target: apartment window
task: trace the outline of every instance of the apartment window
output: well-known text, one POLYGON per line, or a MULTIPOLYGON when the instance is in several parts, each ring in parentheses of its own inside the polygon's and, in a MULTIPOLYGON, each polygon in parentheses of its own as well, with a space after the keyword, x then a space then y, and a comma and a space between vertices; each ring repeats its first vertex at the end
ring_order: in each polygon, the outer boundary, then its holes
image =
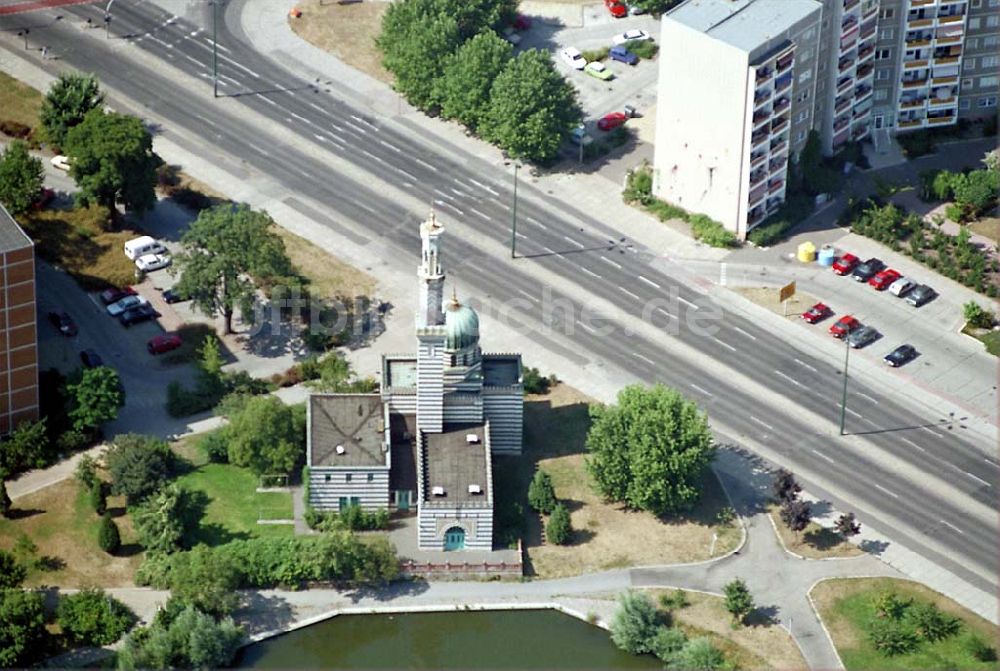
POLYGON ((351 482, 352 480, 352 474, 349 473, 345 475, 345 481, 347 482, 351 482))
POLYGON ((894 28, 884 28, 881 30, 880 37, 881 40, 890 40, 894 38, 894 28))
POLYGON ((371 483, 374 479, 374 475, 372 473, 368 473, 367 476, 367 482, 371 483))
POLYGON ((802 102, 808 99, 810 95, 809 90, 804 90, 806 91, 803 91, 797 96, 796 101, 798 102, 802 102))
MULTIPOLYGON (((965 69, 971 70, 976 68, 976 58, 968 58, 965 62, 965 69)), ((985 67, 985 62, 984 65, 985 67)))
POLYGON ((979 88, 994 88, 1000 85, 1000 76, 987 76, 985 77, 980 77, 978 82, 979 88))
POLYGON ((891 70, 887 69, 877 69, 875 73, 875 80, 880 81, 886 80, 890 79, 891 74, 891 70))
POLYGON ((988 6, 992 8, 1000 7, 1000 0, 989 0, 988 2, 988 6))
MULTIPOLYGON (((985 56, 980 58, 980 68, 994 68, 1000 65, 1000 56, 985 56)), ((975 66, 970 65, 971 68, 975 66)))
POLYGON ((800 84, 806 82, 811 78, 812 74, 811 69, 808 69, 799 74, 798 81, 800 84))
POLYGON ((894 8, 888 7, 882 10, 881 14, 881 18, 886 19, 893 18, 894 14, 894 8))
POLYGON ((891 49, 885 48, 881 49, 877 49, 875 53, 875 60, 888 60, 891 56, 891 49))
MULTIPOLYGON (((992 35, 983 37, 982 44, 984 48, 1000 46, 1000 36, 996 35, 992 35)), ((976 38, 968 39, 969 48, 971 49, 978 45, 976 38), (976 42, 975 46, 973 46, 972 42, 976 42)))
POLYGON ((324 482, 330 482, 331 480, 331 475, 329 474, 325 474, 324 478, 324 482))
POLYGON ((966 91, 972 89, 974 84, 972 78, 967 78, 962 80, 960 86, 961 90, 966 91))
POLYGON ((968 21, 968 28, 971 30, 975 30, 980 28, 981 19, 978 17, 974 18, 970 18, 968 21))
POLYGON ((806 130, 802 130, 797 133, 796 138, 796 143, 801 142, 806 138, 807 134, 806 130))
POLYGON ((959 109, 963 109, 966 110, 970 108, 971 107, 970 102, 971 101, 966 98, 964 98, 959 100, 959 109))
POLYGON ((986 17, 986 21, 985 25, 989 28, 994 28, 1000 26, 1000 15, 995 14, 991 14, 986 17))
POLYGON ((804 110, 796 116, 795 123, 799 123, 808 119, 809 117, 809 110, 804 110))
POLYGON ((966 48, 969 50, 973 50, 979 47, 979 42, 978 38, 971 38, 966 40, 966 48))
POLYGON ((997 103, 997 96, 990 96, 980 99, 978 102, 978 106, 982 108, 996 107, 997 103))
POLYGON ((884 89, 879 89, 874 92, 874 100, 878 101, 882 101, 888 99, 888 90, 884 89))
POLYGON ((980 8, 982 5, 982 0, 972 0, 971 5, 972 8, 980 8))
POLYGON ((801 38, 800 43, 805 43, 812 39, 815 34, 815 28, 810 28, 803 34, 801 38))

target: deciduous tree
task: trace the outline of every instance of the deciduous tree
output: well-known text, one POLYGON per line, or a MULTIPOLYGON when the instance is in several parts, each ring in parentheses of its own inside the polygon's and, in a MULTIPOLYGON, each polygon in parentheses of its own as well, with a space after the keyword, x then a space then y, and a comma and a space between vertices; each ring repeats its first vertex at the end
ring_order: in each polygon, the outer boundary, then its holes
POLYGON ((855 514, 852 511, 839 516, 835 523, 835 529, 840 535, 846 539, 858 535, 861 530, 861 525, 857 522, 855 514))
POLYGON ((491 31, 478 34, 467 41, 455 52, 446 57, 441 75, 434 83, 434 98, 441 107, 442 116, 453 118, 475 131, 490 109, 490 94, 494 81, 512 58, 512 45, 491 31))
POLYGON ((5 473, 0 472, 0 518, 5 518, 9 517, 12 507, 12 501, 8 493, 6 486, 6 480, 2 477, 5 473))
POLYGON ((614 616, 611 626, 611 639, 621 649, 632 654, 644 654, 649 652, 662 623, 655 606, 646 594, 632 590, 628 590, 619 596, 619 607, 614 616))
POLYGON ((587 467, 602 495, 609 500, 625 502, 631 508, 646 510, 658 515, 686 510, 700 497, 698 481, 713 458, 713 444, 706 417, 694 403, 683 398, 677 391, 659 385, 649 388, 633 385, 619 392, 617 405, 592 407, 593 424, 587 436, 588 459, 587 467))
POLYGON ((753 598, 744 580, 739 577, 726 584, 723 589, 725 597, 725 606, 727 610, 733 617, 735 623, 742 623, 755 607, 753 598))
POLYGON ((794 476, 791 472, 785 469, 780 469, 776 475, 773 484, 773 489, 775 497, 780 504, 797 499, 801 489, 794 476))
POLYGON ((43 604, 43 597, 40 592, 15 589, 0 590, 0 668, 29 667, 39 656, 48 633, 45 628, 45 614, 43 604))
POLYGON ((41 468, 48 464, 50 458, 50 446, 45 419, 37 421, 29 421, 23 422, 5 439, 0 442, 0 470, 10 474, 34 468, 41 468))
POLYGON ((44 182, 44 173, 42 162, 29 154, 27 146, 23 141, 16 140, 9 144, 6 150, 0 150, 0 202, 13 216, 27 212, 38 197, 44 182))
POLYGON ((383 54, 382 63, 395 77, 395 89, 414 105, 425 110, 434 105, 434 81, 441 76, 443 66, 448 56, 456 51, 463 41, 456 18, 450 15, 428 12, 424 6, 430 3, 410 1, 391 3, 383 16, 381 33, 376 42, 383 54))
POLYGON ((186 536, 196 529, 200 520, 201 508, 194 494, 176 483, 170 483, 131 511, 134 524, 142 545, 148 552, 171 553, 184 548, 186 536))
POLYGON ((81 123, 90 111, 100 107, 104 101, 104 93, 100 90, 97 78, 93 75, 70 73, 61 75, 51 86, 44 99, 39 114, 40 120, 48 140, 58 147, 63 147, 68 131, 81 123))
POLYGON ((189 606, 167 624, 158 621, 149 627, 137 630, 127 636, 118 656, 118 670, 129 671, 135 669, 165 669, 174 668, 213 669, 228 666, 232 661, 243 639, 243 630, 228 617, 218 622, 212 617, 189 606))
POLYGON ((682 650, 676 655, 674 663, 675 668, 694 671, 711 671, 724 668, 726 664, 725 655, 706 636, 689 640, 682 650))
POLYGON ((114 420, 118 414, 118 410, 125 404, 125 396, 117 371, 104 365, 96 368, 84 369, 78 381, 68 383, 66 388, 70 396, 72 405, 69 414, 75 429, 79 431, 96 428, 105 423, 114 420))
POLYGON ((222 553, 213 552, 210 548, 200 545, 189 552, 179 555, 174 563, 170 576, 171 596, 186 605, 194 607, 201 611, 217 616, 228 615, 239 605, 239 599, 237 589, 240 585, 241 577, 240 570, 230 556, 222 553))
POLYGON ((665 626, 660 628, 650 644, 650 652, 666 664, 667 668, 680 668, 674 663, 678 655, 683 649, 687 642, 687 637, 681 629, 674 627, 667 627, 665 626))
POLYGON ((807 527, 811 520, 811 509, 809 504, 803 501, 797 500, 790 500, 783 503, 780 513, 782 521, 797 535, 807 527))
POLYGON ((85 588, 79 592, 61 597, 57 609, 57 621, 64 634, 71 640, 79 645, 99 646, 110 645, 119 639, 133 626, 137 619, 134 613, 123 603, 99 589, 85 588))
POLYGON ((247 399, 241 408, 229 417, 230 422, 227 431, 230 463, 249 468, 256 474, 292 474, 302 465, 305 454, 305 428, 303 423, 296 420, 295 411, 274 396, 255 396, 247 399))
POLYGON ((176 291, 190 297, 197 308, 212 316, 221 313, 225 320, 225 333, 232 333, 232 320, 236 306, 249 307, 256 290, 254 282, 271 277, 289 275, 291 267, 283 242, 273 230, 274 222, 265 212, 252 210, 247 204, 232 205, 225 204, 202 211, 181 239, 184 251, 176 257, 175 266, 180 274, 176 291))
POLYGON ((14 554, 6 550, 0 550, 0 590, 10 589, 18 587, 22 584, 27 575, 27 571, 24 565, 18 561, 14 554))
POLYGON ((139 118, 96 109, 89 112, 81 123, 68 131, 65 143, 66 154, 71 158, 70 173, 79 187, 77 198, 84 206, 94 202, 114 210, 120 201, 126 210, 141 214, 153 208, 156 202, 155 186, 157 181, 156 170, 161 162, 152 151, 152 137, 139 118))

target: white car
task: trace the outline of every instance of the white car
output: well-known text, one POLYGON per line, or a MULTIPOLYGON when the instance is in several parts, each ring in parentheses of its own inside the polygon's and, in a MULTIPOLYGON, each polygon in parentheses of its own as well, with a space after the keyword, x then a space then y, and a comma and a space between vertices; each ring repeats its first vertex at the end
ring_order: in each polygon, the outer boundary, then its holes
POLYGON ((135 260, 135 264, 138 269, 144 272, 149 272, 165 268, 171 265, 172 260, 170 256, 158 253, 144 255, 135 260))
POLYGON ((147 299, 138 295, 129 295, 116 302, 109 304, 106 309, 110 316, 116 317, 129 309, 143 305, 148 303, 147 299))
POLYGON ((560 56, 565 63, 571 67, 578 70, 583 70, 587 63, 587 62, 579 50, 573 47, 568 47, 560 50, 560 56))
POLYGON ((58 169, 68 171, 70 168, 69 158, 64 155, 56 155, 50 159, 51 164, 58 169))
POLYGON ((620 45, 630 41, 651 41, 653 38, 643 30, 637 29, 633 29, 617 35, 613 36, 612 40, 614 45, 620 45))
POLYGON ((893 295, 899 297, 903 296, 916 286, 916 283, 910 279, 905 277, 901 277, 895 281, 889 286, 888 291, 893 295))

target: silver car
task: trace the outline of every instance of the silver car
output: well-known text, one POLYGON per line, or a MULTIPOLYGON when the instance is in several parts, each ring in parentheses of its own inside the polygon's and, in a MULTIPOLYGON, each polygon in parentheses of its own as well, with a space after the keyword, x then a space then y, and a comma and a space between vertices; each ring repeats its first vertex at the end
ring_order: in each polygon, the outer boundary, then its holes
POLYGON ((848 336, 848 342, 851 348, 860 349, 875 341, 880 335, 878 331, 872 327, 868 326, 863 326, 853 332, 848 336))
POLYGON ((902 297, 910 291, 916 286, 916 283, 907 277, 901 277, 892 283, 888 288, 889 293, 898 297, 902 297))

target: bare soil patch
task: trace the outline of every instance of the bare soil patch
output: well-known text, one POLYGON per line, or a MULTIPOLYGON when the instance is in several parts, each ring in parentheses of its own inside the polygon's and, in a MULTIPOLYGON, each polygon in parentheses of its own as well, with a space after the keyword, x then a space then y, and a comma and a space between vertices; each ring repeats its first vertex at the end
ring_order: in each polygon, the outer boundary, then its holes
POLYGON ((778 506, 772 505, 769 509, 769 514, 785 547, 792 552, 804 557, 817 559, 826 558, 846 558, 858 556, 865 554, 858 546, 845 540, 833 530, 822 526, 815 522, 811 522, 805 529, 797 535, 789 529, 781 519, 778 506))
MULTIPOLYGON (((734 287, 734 291, 756 304, 766 308, 777 315, 785 315, 785 307, 779 300, 779 287, 734 287)), ((797 318, 819 301, 814 297, 808 294, 798 292, 789 300, 787 307, 787 318, 797 318)))
POLYGON ((362 2, 342 5, 330 0, 305 0, 297 6, 304 12, 299 19, 289 18, 292 28, 299 36, 316 46, 335 55, 348 65, 386 83, 393 83, 393 77, 382 65, 380 52, 374 42, 381 29, 381 18, 389 3, 385 2, 362 2))

